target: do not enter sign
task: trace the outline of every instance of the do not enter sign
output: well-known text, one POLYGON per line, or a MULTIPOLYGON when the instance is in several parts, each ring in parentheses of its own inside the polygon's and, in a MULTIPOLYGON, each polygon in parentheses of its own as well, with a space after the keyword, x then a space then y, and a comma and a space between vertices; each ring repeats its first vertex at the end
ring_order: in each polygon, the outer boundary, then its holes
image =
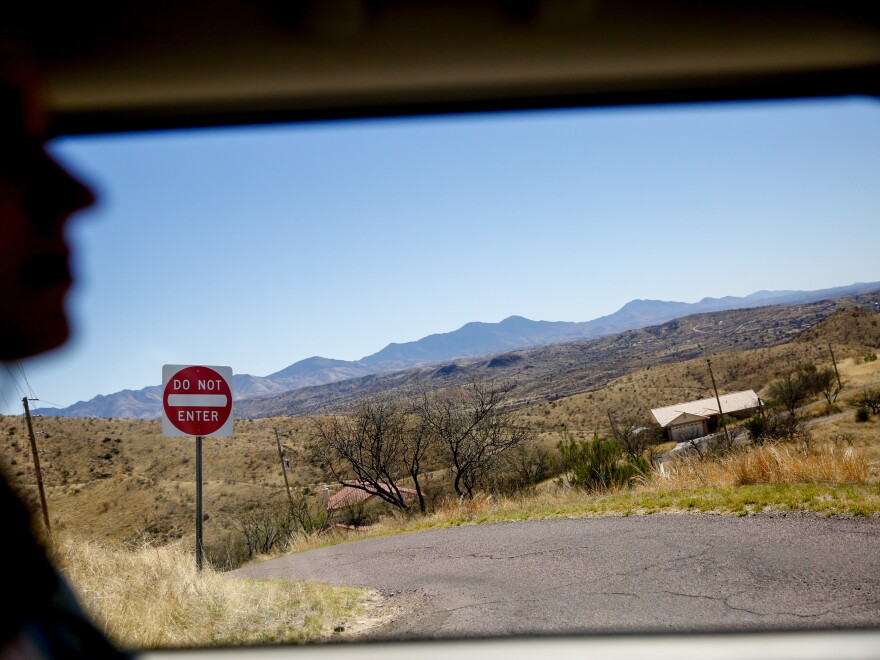
POLYGON ((163 365, 163 434, 167 436, 232 436, 232 394, 231 389, 232 367, 185 365, 163 365))

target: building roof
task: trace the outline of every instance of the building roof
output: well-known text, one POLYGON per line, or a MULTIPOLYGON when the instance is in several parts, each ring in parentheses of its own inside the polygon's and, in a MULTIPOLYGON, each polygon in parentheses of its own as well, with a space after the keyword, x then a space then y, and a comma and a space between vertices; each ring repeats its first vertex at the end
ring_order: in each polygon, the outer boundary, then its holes
MULTIPOLYGON (((670 406, 652 409, 651 412, 656 421, 663 427, 669 426, 673 422, 692 421, 694 416, 702 418, 706 418, 719 414, 718 403, 715 397, 711 397, 689 402, 681 403, 670 406), (678 419, 684 415, 683 420, 678 419)), ((730 394, 720 395, 721 410, 725 413, 736 412, 758 407, 760 399, 753 390, 747 390, 730 394)))
MULTIPOLYGON (((330 497, 327 503, 327 509, 331 511, 347 508, 363 502, 375 496, 377 492, 372 486, 363 482, 357 482, 363 484, 364 488, 352 486, 345 486, 339 491, 330 497)), ((416 491, 408 488, 397 487, 405 499, 417 496, 416 491)), ((393 491, 387 484, 380 484, 381 489, 388 493, 393 491)))
POLYGON ((701 415, 685 412, 683 412, 674 418, 667 421, 663 426, 678 426, 684 424, 705 420, 709 418, 707 415, 701 415))

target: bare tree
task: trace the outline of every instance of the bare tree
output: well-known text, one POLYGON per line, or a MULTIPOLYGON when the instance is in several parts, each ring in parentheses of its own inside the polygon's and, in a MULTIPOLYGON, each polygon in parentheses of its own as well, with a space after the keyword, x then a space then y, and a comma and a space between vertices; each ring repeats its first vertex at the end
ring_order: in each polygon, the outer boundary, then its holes
POLYGON ((430 393, 424 390, 414 411, 420 419, 420 428, 425 437, 436 443, 449 462, 453 475, 453 487, 459 496, 473 497, 475 488, 497 464, 504 452, 521 445, 533 436, 528 426, 518 424, 507 406, 513 385, 474 382, 466 386, 456 387, 430 393))
POLYGON ((776 415, 773 421, 774 433, 784 433, 791 442, 801 435, 801 430, 803 426, 803 417, 798 409, 811 397, 821 389, 817 384, 819 370, 813 365, 807 364, 787 373, 771 382, 768 388, 768 395, 783 405, 787 411, 787 415, 776 415))
POLYGON ((865 390, 852 400, 856 406, 870 409, 873 414, 877 414, 880 413, 880 388, 875 388, 871 389, 865 390))
POLYGON ((506 464, 515 477, 518 485, 523 490, 530 490, 542 482, 548 479, 558 472, 557 462, 548 449, 530 444, 516 447, 509 455, 506 464))
POLYGON ((700 461, 704 461, 708 453, 703 440, 705 437, 702 431, 692 430, 688 430, 681 433, 679 437, 679 442, 685 442, 696 454, 700 461))
POLYGON ((665 429, 656 422, 651 422, 644 433, 648 435, 648 446, 647 457, 650 465, 655 468, 659 467, 659 460, 662 453, 658 448, 658 446, 665 443, 667 439, 665 429))
POLYGON ((821 392, 830 407, 835 402, 843 387, 843 382, 839 377, 835 370, 829 367, 816 369, 816 371, 813 375, 813 386, 816 392, 821 392))
POLYGON ((792 416, 796 416, 798 408, 811 395, 811 386, 805 370, 796 370, 787 373, 773 381, 768 388, 768 393, 771 398, 780 402, 792 416))
POLYGON ((231 520, 232 525, 242 536, 245 543, 247 555, 249 559, 258 554, 266 554, 290 541, 299 529, 291 508, 287 502, 276 501, 255 503, 249 508, 233 516, 231 520))
POLYGON ((323 530, 327 525, 329 521, 328 512, 322 507, 317 507, 301 493, 292 497, 289 503, 289 508, 290 514, 304 533, 309 534, 323 530))
POLYGON ((633 458, 643 458, 648 447, 655 442, 655 437, 650 431, 641 418, 634 414, 618 415, 608 411, 607 415, 609 420, 612 438, 620 444, 625 453, 633 458))
POLYGON ((405 510, 409 507, 408 498, 397 482, 409 475, 412 464, 418 470, 418 461, 408 463, 408 424, 406 415, 397 403, 389 399, 362 400, 349 414, 313 419, 313 425, 316 450, 323 459, 334 478, 342 485, 366 491, 395 507, 405 510))
MULTIPOLYGON (((429 428, 422 422, 420 417, 416 414, 415 423, 411 425, 402 458, 404 467, 413 482, 421 513, 427 512, 427 504, 425 494, 421 484, 420 476, 423 472, 423 463, 434 451, 436 446, 429 428)), ((410 406, 411 411, 417 409, 417 402, 410 406)))
POLYGON ((504 453, 496 464, 492 474, 488 475, 483 485, 489 488, 490 492, 506 495, 527 494, 535 494, 538 484, 558 474, 561 469, 555 455, 547 448, 539 445, 534 442, 529 442, 516 447, 504 453))

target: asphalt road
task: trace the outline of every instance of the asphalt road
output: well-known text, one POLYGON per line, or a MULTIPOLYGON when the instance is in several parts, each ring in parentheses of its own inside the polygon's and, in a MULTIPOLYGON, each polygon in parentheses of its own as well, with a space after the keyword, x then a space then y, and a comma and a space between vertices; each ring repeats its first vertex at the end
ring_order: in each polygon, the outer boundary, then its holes
POLYGON ((293 555, 230 572, 237 577, 302 579, 378 589, 387 596, 386 606, 394 619, 370 631, 368 639, 450 638, 480 636, 583 633, 785 630, 880 627, 880 518, 823 518, 809 514, 789 513, 736 517, 713 515, 663 515, 532 521, 469 526, 364 540, 293 555))

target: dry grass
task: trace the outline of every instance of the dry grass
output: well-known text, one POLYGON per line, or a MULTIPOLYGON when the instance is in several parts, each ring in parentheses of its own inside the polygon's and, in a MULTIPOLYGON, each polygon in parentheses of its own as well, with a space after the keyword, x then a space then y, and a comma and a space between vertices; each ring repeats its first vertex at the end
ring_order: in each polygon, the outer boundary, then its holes
POLYGON ((859 357, 851 357, 843 360, 838 363, 839 370, 844 380, 847 387, 857 387, 873 385, 878 383, 880 372, 880 360, 866 362, 859 357))
MULTIPOLYGON (((135 542, 147 538, 158 544, 181 538, 193 542, 195 511, 195 447, 191 439, 163 437, 159 421, 112 419, 36 417, 33 421, 43 480, 53 529, 97 540, 135 542)), ((218 544, 234 534, 233 517, 248 509, 284 498, 284 482, 279 460, 274 429, 278 428, 292 465, 288 475, 291 486, 320 504, 320 484, 324 479, 323 470, 309 461, 305 445, 307 419, 287 418, 236 421, 234 437, 205 439, 203 450, 203 489, 206 545, 218 544)), ((39 506, 31 449, 23 417, 0 417, 0 467, 37 511, 39 506)))
POLYGON ((850 447, 859 452, 865 461, 875 465, 880 464, 880 416, 872 416, 867 422, 859 423, 855 421, 853 412, 850 408, 843 417, 811 427, 811 433, 815 441, 832 445, 839 448, 850 447))
POLYGON ((252 645, 322 641, 337 636, 334 629, 351 627, 378 596, 371 591, 284 580, 258 581, 228 578, 206 566, 198 573, 193 555, 178 544, 130 547, 64 537, 55 544, 58 561, 88 611, 114 642, 122 648, 137 650, 149 649, 252 645))
POLYGON ((655 472, 650 482, 651 486, 663 490, 674 490, 693 487, 716 486, 735 486, 757 484, 831 484, 870 483, 876 479, 876 471, 869 462, 865 461, 863 455, 852 447, 840 448, 830 445, 817 448, 796 447, 792 445, 754 447, 712 460, 700 460, 695 457, 687 457, 665 464, 662 472, 655 472))
MULTIPOLYGON (((159 421, 55 418, 41 417, 34 420, 42 470, 53 529, 95 539, 130 542, 148 538, 154 542, 193 541, 195 502, 194 449, 191 440, 162 437, 159 421)), ((205 542, 210 551, 228 545, 237 535, 233 523, 237 515, 285 498, 274 430, 278 429, 291 459, 290 485, 320 507, 320 483, 332 480, 320 462, 312 460, 307 447, 308 419, 288 417, 236 421, 234 437, 210 439, 204 443, 204 480, 205 542)), ((554 453, 562 428, 574 439, 589 440, 595 431, 607 437, 608 413, 646 416, 650 407, 711 395, 711 383, 704 357, 640 369, 613 381, 602 389, 523 408, 517 412, 537 427, 543 447, 554 453)), ((818 325, 814 337, 773 347, 716 354, 712 359, 715 376, 722 391, 753 388, 760 392, 777 374, 801 361, 811 361, 820 366, 830 366, 828 343, 832 342, 841 373, 848 387, 880 382, 880 361, 864 362, 866 343, 875 342, 878 315, 850 317, 845 314, 818 325)), ((0 461, 36 511, 40 507, 26 429, 22 417, 0 417, 0 461)), ((879 423, 874 419, 856 429, 841 419, 835 433, 855 435, 854 447, 863 451, 868 460, 880 460, 879 423)), ((441 479, 431 481, 432 494, 439 499, 445 491, 441 479)))

